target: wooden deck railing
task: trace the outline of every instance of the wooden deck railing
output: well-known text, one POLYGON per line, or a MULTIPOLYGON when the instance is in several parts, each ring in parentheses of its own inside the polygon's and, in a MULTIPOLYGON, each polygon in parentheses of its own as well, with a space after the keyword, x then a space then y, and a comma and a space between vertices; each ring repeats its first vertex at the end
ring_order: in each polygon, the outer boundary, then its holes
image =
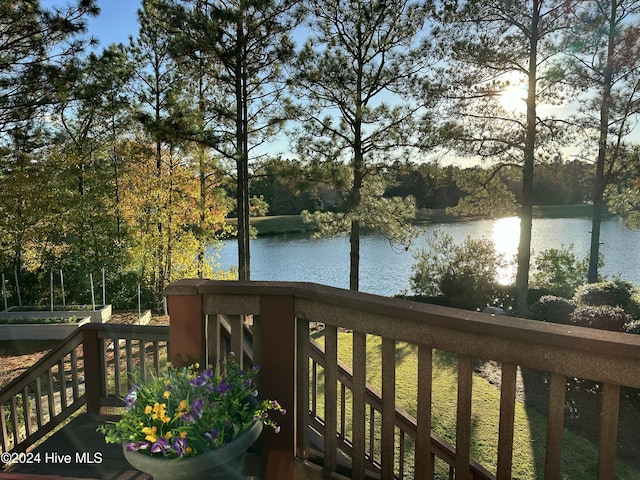
POLYGON ((90 413, 100 413, 106 407, 123 405, 121 398, 129 388, 132 375, 143 376, 151 371, 158 371, 167 364, 169 331, 168 327, 134 326, 90 323, 81 327, 26 371, 3 388, 0 394, 0 452, 23 453, 43 437, 58 427, 65 420, 85 406, 90 413))
MULTIPOLYGON (((379 429, 375 420, 380 418, 383 402, 381 393, 373 386, 366 382, 365 397, 365 422, 369 433, 365 441, 365 467, 367 474, 371 473, 375 478, 379 477, 381 468, 379 439, 374 435, 379 429)), ((323 383, 319 371, 326 369, 324 350, 319 343, 311 339, 310 347, 311 367, 311 374, 309 418, 311 429, 324 436, 325 432, 324 412, 318 407, 322 396, 320 385, 323 383)), ((338 361, 338 370, 339 396, 338 400, 340 420, 337 435, 340 451, 345 453, 349 458, 353 456, 353 442, 351 433, 347 427, 347 406, 354 387, 352 370, 345 366, 342 362, 338 361)), ((417 422, 415 418, 400 407, 396 406, 394 424, 397 433, 398 447, 398 458, 407 459, 405 452, 409 444, 415 445, 417 434, 417 422)), ((431 432, 431 463, 435 463, 436 457, 448 465, 448 478, 454 479, 455 455, 455 448, 434 432, 431 432)), ((491 479, 494 475, 472 459, 470 466, 474 479, 491 479)), ((406 461, 398 464, 397 478, 414 478, 404 470, 406 461)), ((350 464, 337 466, 337 470, 346 475, 352 475, 350 464)), ((322 460, 323 454, 310 449, 310 457, 316 461, 322 460)))
POLYGON ((92 413, 102 413, 106 407, 119 407, 124 405, 122 399, 131 387, 134 378, 144 379, 151 372, 157 373, 167 366, 170 357, 169 342, 169 327, 126 325, 92 324, 92 326, 83 330, 83 340, 86 370, 98 373, 87 378, 87 412, 92 413))
POLYGON ((519 367, 547 372, 549 380, 548 422, 544 468, 544 478, 560 478, 566 380, 573 377, 598 381, 604 389, 600 422, 600 439, 598 447, 598 479, 615 478, 616 437, 621 386, 640 388, 640 336, 636 336, 477 313, 381 297, 310 284, 262 282, 219 282, 198 280, 178 282, 168 288, 173 357, 182 361, 209 361, 220 356, 220 319, 223 314, 231 318, 231 349, 243 359, 244 330, 250 318, 253 332, 253 360, 261 366, 261 393, 267 397, 278 399, 290 412, 282 421, 280 435, 262 435, 263 479, 293 478, 294 472, 304 478, 338 478, 346 460, 350 478, 366 478, 369 473, 384 479, 407 477, 433 479, 436 459, 442 459, 456 479, 488 478, 511 479, 516 399, 516 377, 519 367), (475 359, 492 360, 501 365, 500 408, 496 463, 491 474, 471 459, 473 376, 475 359), (432 380, 435 351, 451 352, 457 359, 457 403, 451 406, 458 413, 454 447, 432 435, 432 380), (396 353, 402 341, 414 347, 418 373, 415 420, 396 407, 396 353), (370 335, 381 339, 381 389, 376 394, 366 383, 368 368, 367 343, 370 335), (341 367, 338 361, 338 331, 350 331, 351 371, 341 367), (310 342, 310 324, 323 327, 324 352, 310 342), (318 402, 318 388, 322 389, 322 402, 318 402), (318 448, 322 454, 319 460, 313 453, 318 448), (415 446, 405 448, 408 438, 415 446), (345 408, 347 395, 352 408, 345 408), (313 437, 314 428, 320 435, 313 437))
POLYGON ((24 452, 24 451, 84 405, 86 396, 84 362, 82 344, 82 332, 79 330, 72 334, 56 348, 49 352, 32 367, 3 388, 0 394, 0 452, 24 452))

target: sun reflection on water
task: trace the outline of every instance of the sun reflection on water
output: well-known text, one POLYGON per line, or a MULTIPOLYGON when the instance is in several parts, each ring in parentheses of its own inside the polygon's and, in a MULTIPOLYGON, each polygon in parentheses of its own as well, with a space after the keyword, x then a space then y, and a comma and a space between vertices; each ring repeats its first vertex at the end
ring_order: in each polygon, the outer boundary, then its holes
MULTIPOLYGON (((505 259, 510 262, 516 259, 519 240, 520 230, 520 221, 519 217, 508 217, 495 220, 493 224, 492 235, 491 239, 495 245, 496 252, 503 255, 505 259)), ((498 279, 501 284, 510 284, 514 282, 516 271, 516 266, 515 261, 508 266, 500 270, 498 279)))

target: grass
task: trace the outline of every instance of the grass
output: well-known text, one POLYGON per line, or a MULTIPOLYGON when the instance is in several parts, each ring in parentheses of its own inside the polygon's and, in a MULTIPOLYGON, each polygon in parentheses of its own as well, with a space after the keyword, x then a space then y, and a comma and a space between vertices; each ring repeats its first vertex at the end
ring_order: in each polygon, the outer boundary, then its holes
MULTIPOLYGON (((513 479, 532 480, 544 477, 544 462, 546 442, 547 417, 518 401, 516 407, 512 475, 513 479)), ((500 391, 479 375, 474 375, 472 409, 472 458, 495 473, 497 461, 497 445, 499 417, 500 391)), ((455 446, 457 389, 457 356, 437 350, 434 354, 434 364, 432 406, 432 427, 434 431, 455 446)), ((563 460, 561 478, 566 480, 596 478, 598 449, 588 441, 566 430, 563 436, 563 460)), ((417 379, 417 346, 399 342, 396 347, 396 404, 416 417, 417 379)), ((381 390, 381 338, 374 336, 367 336, 367 381, 375 387, 381 390)), ((351 333, 339 333, 338 344, 339 359, 351 368, 351 333)), ((640 479, 640 473, 619 461, 616 467, 616 479, 640 479)), ((446 469, 441 469, 441 473, 446 477, 446 469)), ((411 458, 413 452, 406 452, 411 458)), ((352 409, 348 405, 347 413, 352 409)))

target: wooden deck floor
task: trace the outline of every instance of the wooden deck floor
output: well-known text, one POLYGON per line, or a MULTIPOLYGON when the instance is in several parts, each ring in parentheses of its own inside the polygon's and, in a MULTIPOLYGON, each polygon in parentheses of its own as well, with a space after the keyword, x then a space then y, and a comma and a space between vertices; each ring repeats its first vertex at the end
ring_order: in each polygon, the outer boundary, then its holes
POLYGON ((114 444, 105 444, 103 435, 95 431, 97 427, 111 417, 88 414, 82 414, 74 419, 68 424, 32 451, 34 463, 28 464, 16 464, 6 472, 0 472, 0 480, 42 480, 46 479, 57 480, 88 479, 113 480, 138 480, 151 479, 150 476, 132 468, 125 459, 120 445, 114 444))

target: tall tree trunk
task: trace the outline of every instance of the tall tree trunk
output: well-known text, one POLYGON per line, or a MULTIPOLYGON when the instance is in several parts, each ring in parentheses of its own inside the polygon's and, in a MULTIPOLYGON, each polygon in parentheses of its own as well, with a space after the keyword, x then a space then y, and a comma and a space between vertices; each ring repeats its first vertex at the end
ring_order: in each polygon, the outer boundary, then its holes
MULTIPOLYGON (((361 201, 361 190, 363 185, 364 173, 364 161, 362 149, 362 131, 361 119, 357 118, 354 123, 354 152, 353 175, 353 186, 351 194, 349 209, 352 211, 359 209, 361 201)), ((360 220, 357 215, 351 222, 350 243, 350 289, 355 291, 359 290, 360 239, 360 220)))
POLYGON ((602 87, 598 152, 596 167, 596 173, 594 182, 592 220, 591 239, 588 275, 587 279, 590 284, 598 281, 598 268, 601 224, 604 206, 604 191, 606 186, 605 171, 605 166, 607 154, 608 133, 611 102, 611 91, 614 51, 616 31, 617 1, 613 0, 611 6, 608 35, 607 57, 602 87))
POLYGON ((244 65, 244 42, 243 21, 240 15, 237 26, 237 36, 238 46, 236 54, 235 79, 236 111, 236 146, 237 188, 236 192, 238 228, 238 276, 240 281, 250 281, 250 251, 249 240, 250 230, 249 207, 248 149, 248 129, 247 108, 246 69, 244 65))
POLYGON ((349 286, 350 290, 359 291, 359 272, 360 250, 360 225, 358 220, 354 220, 351 222, 350 243, 350 281, 349 286))
POLYGON ((531 250, 532 224, 533 190, 536 132, 536 98, 537 76, 537 54, 541 0, 533 0, 528 80, 527 111, 527 125, 522 178, 523 182, 522 193, 522 202, 520 214, 520 236, 518 250, 518 262, 516 277, 516 299, 517 309, 520 314, 524 314, 528 307, 528 293, 531 250))

